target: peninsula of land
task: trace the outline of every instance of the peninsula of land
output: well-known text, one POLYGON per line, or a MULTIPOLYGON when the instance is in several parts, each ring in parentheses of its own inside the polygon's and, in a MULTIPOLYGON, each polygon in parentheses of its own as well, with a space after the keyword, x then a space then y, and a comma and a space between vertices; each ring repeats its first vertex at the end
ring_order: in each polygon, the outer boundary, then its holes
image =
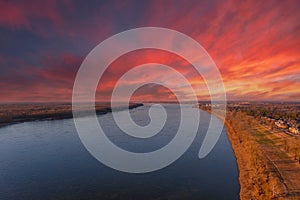
MULTIPOLYGON (((72 103, 9 103, 7 104, 0 104, 0 127, 12 124, 40 120, 52 120, 72 118, 73 117, 72 108, 72 103)), ((95 110, 97 115, 105 114, 111 112, 112 110, 110 103, 106 102, 95 103, 95 110)), ((141 103, 129 103, 128 109, 131 109, 139 107, 144 105, 141 103)), ((121 103, 117 108, 121 110, 127 108, 127 105, 121 103)))

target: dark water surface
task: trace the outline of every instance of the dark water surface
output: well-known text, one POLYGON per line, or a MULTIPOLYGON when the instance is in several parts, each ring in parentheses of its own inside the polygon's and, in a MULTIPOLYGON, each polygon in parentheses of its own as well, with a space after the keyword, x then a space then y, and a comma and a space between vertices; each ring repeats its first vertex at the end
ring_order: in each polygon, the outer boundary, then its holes
MULTIPOLYGON (((239 199, 238 171, 234 154, 224 129, 218 143, 210 154, 206 158, 199 160, 198 153, 204 136, 207 130, 210 114, 202 111, 199 131, 193 143, 184 155, 171 165, 158 171, 144 174, 130 174, 117 171, 105 166, 91 156, 83 146, 78 136, 72 119, 49 121, 43 121, 29 122, 0 128, 0 200, 26 199, 136 199, 239 199)), ((111 114, 99 116, 100 123, 111 140, 121 148, 136 152, 147 152, 161 148, 173 138, 177 130, 180 119, 180 113, 177 105, 165 105, 168 116, 165 126, 161 132, 151 138, 145 139, 133 138, 123 133, 116 127, 111 114)), ((140 125, 145 125, 149 124, 148 110, 149 106, 143 106, 130 111, 135 122, 140 125)))

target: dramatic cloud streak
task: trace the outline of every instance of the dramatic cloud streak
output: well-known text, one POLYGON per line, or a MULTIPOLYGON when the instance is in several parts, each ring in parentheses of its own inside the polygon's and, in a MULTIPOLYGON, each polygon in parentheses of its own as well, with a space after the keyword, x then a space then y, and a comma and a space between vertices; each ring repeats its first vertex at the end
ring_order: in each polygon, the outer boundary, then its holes
MULTIPOLYGON (((175 29, 188 35, 202 44, 216 63, 223 78, 229 100, 265 100, 300 101, 300 6, 299 1, 221 1, 191 1, 187 2, 177 1, 122 1, 92 2, 88 3, 73 1, 49 1, 25 3, 18 1, 0 1, 0 92, 0 102, 19 101, 71 101, 72 88, 76 73, 84 57, 99 43, 111 35, 132 28, 147 26, 155 26, 175 29)), ((195 90, 200 100, 208 100, 209 96, 204 81, 184 59, 167 52, 152 50, 144 50, 130 53, 119 58, 108 69, 102 79, 96 95, 98 100, 108 100, 114 85, 120 76, 134 66, 151 62, 162 63, 173 67, 188 78, 195 90)), ((134 94, 133 99, 150 101, 158 99, 169 100, 175 100, 173 93, 163 87, 155 85, 146 85, 134 94)), ((147 78, 153 78, 159 74, 145 74, 147 78)), ((185 95, 185 88, 181 88, 180 92, 185 95)))

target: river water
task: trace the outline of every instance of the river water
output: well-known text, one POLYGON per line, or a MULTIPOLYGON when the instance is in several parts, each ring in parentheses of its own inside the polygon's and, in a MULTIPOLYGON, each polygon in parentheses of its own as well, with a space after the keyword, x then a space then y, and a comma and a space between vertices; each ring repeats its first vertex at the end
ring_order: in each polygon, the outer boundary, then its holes
MULTIPOLYGON (((26 199, 125 199, 239 199, 238 171, 233 151, 224 128, 218 143, 209 155, 203 159, 198 159, 198 153, 208 126, 210 114, 200 110, 201 114, 198 134, 189 149, 176 161, 167 167, 154 172, 142 174, 133 174, 116 171, 102 164, 89 154, 82 144, 76 131, 73 119, 28 122, 0 128, 0 200, 26 199)), ((164 127, 160 133, 148 139, 138 139, 125 134, 117 127, 111 113, 98 116, 99 121, 108 137, 118 146, 129 151, 140 152, 147 152, 162 148, 174 137, 180 121, 180 111, 177 105, 165 104, 168 117, 164 127)), ((144 126, 148 124, 150 120, 148 114, 149 105, 130 110, 133 120, 138 124, 144 126)))

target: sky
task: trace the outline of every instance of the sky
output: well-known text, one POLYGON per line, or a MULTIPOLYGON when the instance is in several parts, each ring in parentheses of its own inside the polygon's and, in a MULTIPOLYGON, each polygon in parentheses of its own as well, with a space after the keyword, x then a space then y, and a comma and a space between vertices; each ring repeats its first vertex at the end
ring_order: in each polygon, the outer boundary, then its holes
MULTIPOLYGON (((176 30, 189 36, 202 45, 218 67, 224 83, 228 100, 254 101, 300 101, 300 1, 285 0, 261 1, 216 0, 210 1, 126 1, 73 1, 69 0, 55 1, 6 1, 0 0, 0 102, 50 102, 62 101, 70 102, 72 98, 72 90, 77 71, 84 59, 92 49, 104 40, 116 34, 126 30, 142 27, 161 27, 176 30)), ((102 77, 96 95, 98 101, 108 101, 115 84, 122 74, 135 66, 151 62, 161 63, 172 67, 185 76, 195 89, 198 100, 209 100, 209 95, 204 81, 188 62, 179 56, 168 52, 152 49, 134 51, 120 57, 111 64, 102 77)), ((148 84, 136 91, 131 99, 140 101, 163 100, 175 100, 174 93, 166 87, 152 84, 148 84)), ((160 76, 169 77, 166 72, 140 74, 140 81, 149 80, 160 76)), ((183 96, 187 94, 184 87, 178 87, 179 91, 183 96)))

